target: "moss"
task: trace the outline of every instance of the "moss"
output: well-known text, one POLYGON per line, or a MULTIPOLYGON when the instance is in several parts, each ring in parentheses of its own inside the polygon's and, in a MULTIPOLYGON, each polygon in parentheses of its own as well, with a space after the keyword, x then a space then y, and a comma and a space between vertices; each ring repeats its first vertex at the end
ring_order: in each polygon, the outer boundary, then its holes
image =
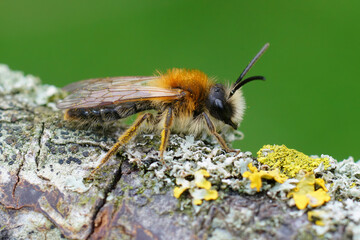
POLYGON ((95 204, 96 200, 97 202, 97 198, 96 196, 92 197, 90 197, 87 195, 80 195, 79 200, 79 204, 82 205, 88 205, 89 203, 91 204, 95 204))

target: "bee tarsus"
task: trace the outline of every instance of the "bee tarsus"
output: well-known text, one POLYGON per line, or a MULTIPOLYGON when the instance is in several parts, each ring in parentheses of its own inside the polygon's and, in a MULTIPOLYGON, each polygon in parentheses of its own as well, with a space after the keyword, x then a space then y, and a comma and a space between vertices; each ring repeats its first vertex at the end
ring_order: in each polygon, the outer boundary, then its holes
POLYGON ((171 107, 169 107, 166 112, 165 117, 164 125, 163 129, 161 133, 161 139, 160 152, 159 157, 160 155, 160 160, 162 163, 162 164, 166 165, 163 156, 167 146, 169 137, 170 135, 170 129, 172 125, 173 121, 173 112, 171 107))
POLYGON ((99 170, 109 159, 109 158, 117 152, 119 148, 131 140, 131 138, 135 136, 136 132, 143 123, 147 120, 151 119, 154 116, 150 113, 145 113, 137 118, 137 119, 130 128, 127 129, 118 139, 118 140, 107 153, 101 160, 100 164, 91 172, 90 176, 94 175, 98 169, 99 170))

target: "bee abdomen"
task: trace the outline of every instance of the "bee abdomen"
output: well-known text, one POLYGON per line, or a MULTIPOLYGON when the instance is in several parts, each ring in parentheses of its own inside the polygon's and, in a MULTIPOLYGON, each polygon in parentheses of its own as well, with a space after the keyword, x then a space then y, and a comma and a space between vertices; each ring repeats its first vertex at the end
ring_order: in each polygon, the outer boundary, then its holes
POLYGON ((119 117, 114 109, 106 108, 79 108, 75 109, 68 109, 65 114, 65 119, 68 120, 93 121, 98 122, 104 122, 119 119, 119 117))
POLYGON ((118 120, 124 118, 142 111, 153 109, 149 101, 142 101, 140 102, 132 102, 124 103, 116 105, 112 105, 104 107, 88 108, 82 108, 68 109, 65 114, 65 120, 78 120, 82 121, 103 122, 108 122, 118 120))

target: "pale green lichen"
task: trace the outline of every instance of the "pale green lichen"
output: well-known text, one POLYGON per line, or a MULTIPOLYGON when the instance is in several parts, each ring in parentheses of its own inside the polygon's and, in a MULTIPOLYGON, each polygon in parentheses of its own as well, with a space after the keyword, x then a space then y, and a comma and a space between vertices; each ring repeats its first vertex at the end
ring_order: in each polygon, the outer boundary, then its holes
MULTIPOLYGON (((330 184, 329 192, 333 199, 341 200, 350 198, 360 200, 360 162, 354 162, 354 159, 350 157, 350 158, 337 163, 332 167, 331 171, 323 171, 318 173, 325 181, 330 184)), ((335 161, 334 159, 327 155, 323 155, 323 156, 335 161)))
POLYGON ((0 95, 7 95, 12 94, 12 97, 16 99, 25 104, 32 106, 45 105, 50 107, 56 109, 54 102, 60 99, 64 94, 61 90, 52 85, 41 84, 41 80, 37 77, 30 75, 25 75, 19 71, 11 71, 7 65, 0 64, 0 95))
POLYGON ((338 201, 331 201, 324 206, 319 209, 316 209, 308 212, 308 219, 316 224, 313 227, 317 235, 323 235, 327 236, 326 239, 330 239, 331 235, 329 233, 340 225, 346 225, 346 232, 351 233, 355 237, 358 233, 358 228, 355 227, 360 225, 360 211, 359 213, 360 206, 360 202, 355 201, 351 199, 348 199, 342 202, 338 201))
MULTIPOLYGON (((134 141, 129 143, 124 153, 130 162, 134 163, 141 169, 143 169, 156 176, 157 182, 153 188, 160 189, 170 184, 175 183, 174 179, 184 180, 189 181, 189 177, 193 177, 195 172, 201 169, 206 170, 210 175, 208 181, 214 183, 213 186, 218 191, 221 189, 232 189, 243 192, 252 192, 250 188, 246 185, 246 180, 242 179, 241 174, 248 170, 247 166, 253 159, 250 152, 245 153, 241 152, 237 154, 233 153, 224 154, 220 147, 209 144, 204 144, 204 141, 209 141, 209 138, 205 136, 200 139, 196 139, 191 135, 184 138, 174 134, 170 136, 170 140, 171 144, 167 150, 164 157, 166 161, 171 167, 170 171, 158 161, 158 151, 152 147, 150 151, 146 150, 147 146, 143 144, 149 139, 150 134, 144 134, 137 137, 134 141), (142 164, 147 162, 152 162, 150 165, 142 164), (137 159, 141 159, 142 163, 139 163, 137 159), (142 157, 145 151, 147 156, 142 157)), ((185 198, 181 198, 180 206, 185 206, 188 202, 185 198)), ((160 138, 155 136, 156 139, 160 142, 160 138)), ((199 191, 200 196, 203 191, 199 191)), ((215 142, 217 140, 211 139, 215 142)))

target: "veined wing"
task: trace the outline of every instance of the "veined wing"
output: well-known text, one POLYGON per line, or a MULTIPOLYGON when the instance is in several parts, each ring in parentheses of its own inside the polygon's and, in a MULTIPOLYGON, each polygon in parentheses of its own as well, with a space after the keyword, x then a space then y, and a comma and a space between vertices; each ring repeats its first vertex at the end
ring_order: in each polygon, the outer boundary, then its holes
POLYGON ((167 89, 156 87, 151 86, 133 85, 111 85, 111 87, 105 87, 109 85, 104 84, 100 84, 100 82, 94 82, 99 85, 96 87, 90 86, 86 86, 72 92, 71 94, 61 101, 57 102, 57 107, 60 109, 89 108, 115 104, 120 104, 126 102, 138 101, 153 100, 161 100, 170 101, 179 99, 185 96, 186 92, 180 89, 167 89))
POLYGON ((88 90, 89 91, 94 91, 108 88, 112 88, 113 86, 134 85, 140 85, 145 83, 148 81, 153 80, 158 78, 158 76, 124 76, 120 77, 116 77, 98 78, 85 80, 69 84, 62 89, 70 93, 84 89, 88 90))

